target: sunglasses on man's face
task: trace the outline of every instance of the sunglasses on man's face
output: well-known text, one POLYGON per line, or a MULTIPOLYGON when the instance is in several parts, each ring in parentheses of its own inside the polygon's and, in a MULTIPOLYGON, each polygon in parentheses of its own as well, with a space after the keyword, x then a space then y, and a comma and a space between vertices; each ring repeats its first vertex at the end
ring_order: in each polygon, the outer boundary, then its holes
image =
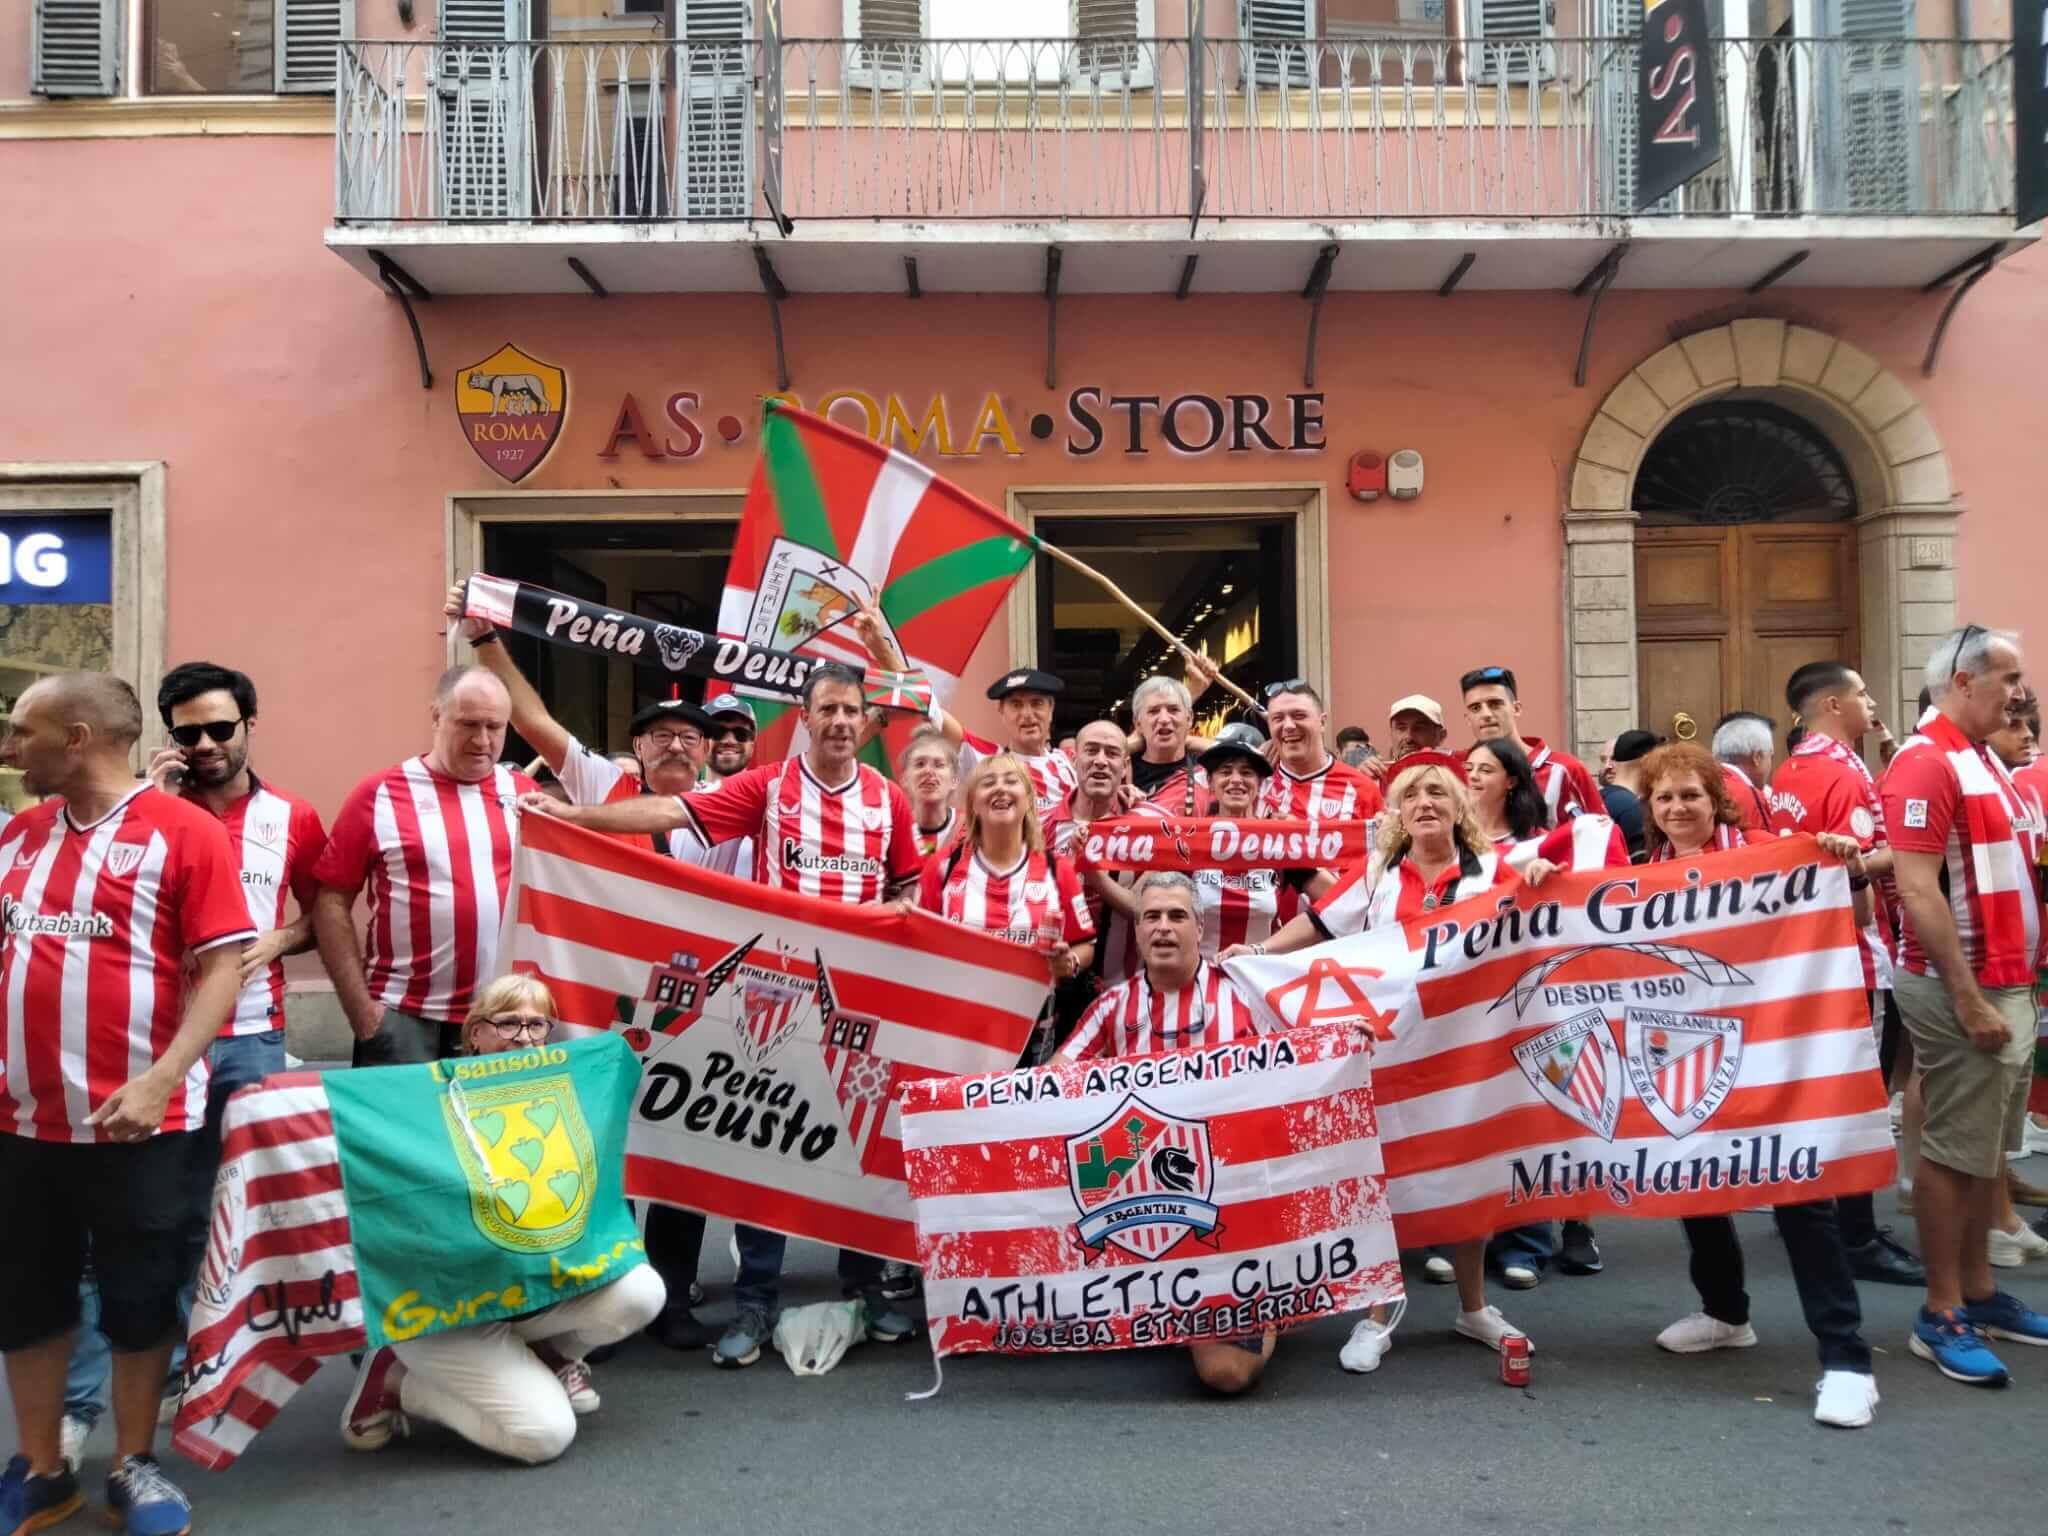
POLYGON ((240 718, 232 721, 215 721, 171 727, 169 734, 180 747, 188 749, 196 747, 203 736, 217 744, 224 744, 232 738, 244 721, 240 718))
POLYGON ((754 740, 755 732, 748 727, 736 725, 717 727, 712 739, 716 742, 723 742, 729 739, 743 745, 754 740))

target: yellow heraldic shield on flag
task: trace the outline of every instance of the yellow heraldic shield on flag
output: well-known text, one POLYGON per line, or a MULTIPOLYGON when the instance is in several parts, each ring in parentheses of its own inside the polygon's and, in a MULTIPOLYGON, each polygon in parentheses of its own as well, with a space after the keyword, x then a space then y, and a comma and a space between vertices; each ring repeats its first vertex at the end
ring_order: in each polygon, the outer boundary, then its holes
POLYGON ((479 1232, 496 1246, 519 1253, 547 1252, 572 1245, 583 1236, 597 1179, 593 1142, 570 1076, 563 1074, 484 1087, 462 1086, 443 1101, 449 1136, 469 1184, 471 1213, 479 1232))

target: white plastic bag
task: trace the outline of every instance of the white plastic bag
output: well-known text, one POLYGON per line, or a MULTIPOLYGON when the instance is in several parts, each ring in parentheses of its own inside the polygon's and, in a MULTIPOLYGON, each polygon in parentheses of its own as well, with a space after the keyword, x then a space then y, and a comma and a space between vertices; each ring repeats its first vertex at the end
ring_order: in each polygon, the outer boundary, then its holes
POLYGON ((837 1365, 849 1346, 866 1337, 866 1318, 864 1302, 857 1300, 821 1303, 783 1310, 774 1330, 773 1341, 794 1375, 824 1375, 837 1365))

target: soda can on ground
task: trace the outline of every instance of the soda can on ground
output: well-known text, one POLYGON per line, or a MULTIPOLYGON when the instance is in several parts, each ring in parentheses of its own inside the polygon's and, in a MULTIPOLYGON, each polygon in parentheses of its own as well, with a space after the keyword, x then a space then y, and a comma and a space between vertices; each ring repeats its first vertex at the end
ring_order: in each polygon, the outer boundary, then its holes
POLYGON ((1528 1387, 1531 1377, 1531 1348, 1529 1338, 1520 1334, 1508 1334, 1502 1340, 1499 1348, 1500 1364, 1500 1378, 1503 1384, 1513 1387, 1528 1387))

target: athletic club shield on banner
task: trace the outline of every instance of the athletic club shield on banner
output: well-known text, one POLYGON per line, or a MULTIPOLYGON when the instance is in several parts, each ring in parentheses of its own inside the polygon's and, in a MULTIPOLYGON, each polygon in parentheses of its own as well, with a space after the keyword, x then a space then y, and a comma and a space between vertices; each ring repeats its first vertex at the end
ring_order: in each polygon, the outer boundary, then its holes
POLYGON ((517 483, 539 467, 557 440, 566 415, 568 384, 566 372, 507 343, 487 358, 457 370, 456 404, 464 436, 482 462, 505 480, 517 483))
POLYGON ((1645 10, 1641 39, 1638 84, 1637 182, 1634 211, 1640 212, 1723 157, 1714 51, 1709 36, 1707 0, 1662 0, 1645 10))

